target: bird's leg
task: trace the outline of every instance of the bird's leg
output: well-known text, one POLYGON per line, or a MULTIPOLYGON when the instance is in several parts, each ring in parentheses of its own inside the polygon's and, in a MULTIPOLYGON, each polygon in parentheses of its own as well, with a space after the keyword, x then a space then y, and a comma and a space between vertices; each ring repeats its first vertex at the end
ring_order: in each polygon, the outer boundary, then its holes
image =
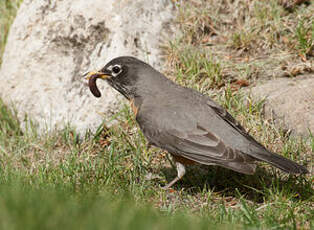
POLYGON ((166 157, 167 159, 170 163, 172 167, 172 168, 176 168, 173 162, 174 160, 176 163, 175 159, 171 160, 169 157, 169 154, 166 154, 166 157))
POLYGON ((186 169, 185 171, 185 166, 179 162, 176 162, 177 175, 178 176, 171 181, 171 182, 166 185, 167 186, 161 187, 165 190, 168 189, 172 186, 185 175, 186 169))

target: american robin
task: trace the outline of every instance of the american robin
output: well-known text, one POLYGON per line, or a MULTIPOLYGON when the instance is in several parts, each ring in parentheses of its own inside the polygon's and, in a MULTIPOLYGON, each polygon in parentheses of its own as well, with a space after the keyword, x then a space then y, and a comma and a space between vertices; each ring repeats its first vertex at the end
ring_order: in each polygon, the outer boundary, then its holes
POLYGON ((99 71, 86 73, 91 91, 97 98, 101 96, 95 82, 99 78, 104 79, 115 89, 131 101, 131 105, 140 128, 147 139, 148 143, 168 151, 173 156, 177 170, 177 177, 163 188, 169 188, 185 175, 185 165, 196 163, 207 165, 217 165, 245 174, 254 174, 257 161, 264 161, 290 174, 303 174, 308 173, 307 168, 268 150, 247 133, 243 127, 223 108, 207 96, 202 94, 195 90, 178 85, 153 68, 148 64, 133 57, 123 56, 112 60, 99 71))

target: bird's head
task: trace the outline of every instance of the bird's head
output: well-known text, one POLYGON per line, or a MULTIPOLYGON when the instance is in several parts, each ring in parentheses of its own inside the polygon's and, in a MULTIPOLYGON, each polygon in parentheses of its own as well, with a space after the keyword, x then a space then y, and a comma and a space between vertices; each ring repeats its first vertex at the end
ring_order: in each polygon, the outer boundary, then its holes
POLYGON ((90 89, 94 96, 100 97, 101 95, 96 85, 96 78, 105 79, 111 86, 117 90, 122 94, 128 99, 134 98, 136 96, 138 87, 142 86, 141 82, 145 82, 150 77, 151 73, 157 72, 149 65, 133 57, 126 56, 122 56, 112 60, 104 66, 101 70, 94 72, 90 72, 84 75, 89 81, 89 85, 90 89))

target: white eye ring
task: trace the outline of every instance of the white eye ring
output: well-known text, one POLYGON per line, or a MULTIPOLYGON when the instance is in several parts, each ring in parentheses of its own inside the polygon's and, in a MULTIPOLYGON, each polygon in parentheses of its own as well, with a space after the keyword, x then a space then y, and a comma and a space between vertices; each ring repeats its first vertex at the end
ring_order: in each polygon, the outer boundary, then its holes
POLYGON ((108 68, 111 72, 113 76, 117 76, 120 72, 121 74, 122 68, 120 65, 117 64, 112 66, 111 66, 108 68))

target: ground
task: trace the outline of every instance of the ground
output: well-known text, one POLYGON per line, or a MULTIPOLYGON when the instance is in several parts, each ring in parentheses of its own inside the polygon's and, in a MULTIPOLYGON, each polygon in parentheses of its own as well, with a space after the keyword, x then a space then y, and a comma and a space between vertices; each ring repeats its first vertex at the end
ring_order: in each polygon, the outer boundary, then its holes
MULTIPOLYGON (((87 133, 84 137, 78 136, 72 127, 40 137, 31 125, 24 131, 20 129, 14 112, 0 101, 0 226, 6 229, 15 229, 27 226, 31 229, 42 228, 100 228, 104 226, 108 228, 167 229, 208 229, 212 227, 224 229, 244 228, 279 229, 314 229, 313 157, 314 147, 314 138, 311 133, 306 137, 291 136, 263 116, 263 101, 255 101, 246 95, 242 89, 261 80, 269 80, 279 77, 292 77, 304 73, 313 73, 314 5, 307 2, 287 8, 287 1, 261 1, 227 0, 209 1, 194 0, 178 6, 179 10, 177 21, 181 32, 174 41, 164 43, 164 51, 168 67, 165 73, 179 84, 194 88, 211 96, 237 118, 253 136, 271 150, 307 166, 312 172, 305 176, 289 176, 266 164, 261 164, 254 176, 248 176, 218 167, 189 167, 186 176, 169 191, 160 189, 177 174, 169 162, 167 153, 157 148, 148 148, 147 143, 136 123, 130 108, 126 105, 115 117, 119 122, 109 129, 102 123, 96 133, 87 133)), ((5 44, 5 38, 20 1, 6 1, 0 1, 1 53, 5 44)))

